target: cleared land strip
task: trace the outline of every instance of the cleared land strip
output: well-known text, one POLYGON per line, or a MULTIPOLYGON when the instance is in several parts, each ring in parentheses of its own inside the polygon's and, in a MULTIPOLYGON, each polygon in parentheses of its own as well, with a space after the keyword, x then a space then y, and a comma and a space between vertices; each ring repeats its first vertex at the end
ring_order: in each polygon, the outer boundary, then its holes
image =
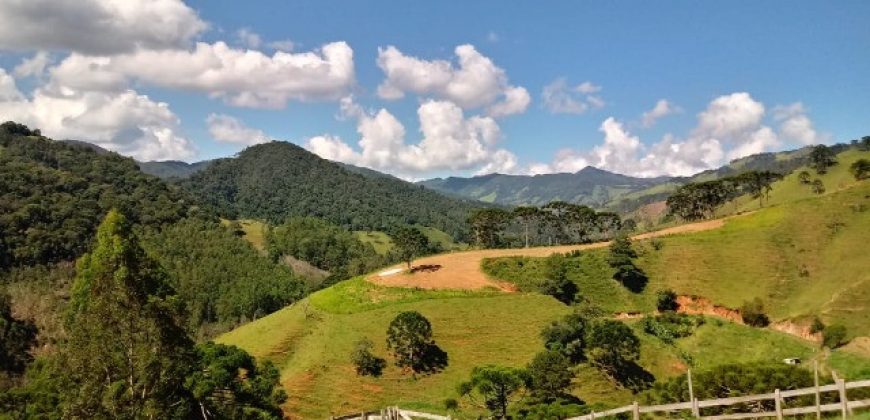
MULTIPOLYGON (((610 242, 599 242, 590 244, 510 249, 486 249, 442 254, 421 258, 413 262, 416 267, 429 266, 429 270, 422 270, 410 275, 399 264, 369 276, 367 280, 380 285, 395 287, 417 287, 427 289, 464 289, 475 290, 489 287, 511 291, 510 285, 500 283, 490 278, 481 271, 481 264, 484 258, 492 258, 517 256, 545 257, 555 253, 563 253, 572 251, 606 247, 610 242)), ((703 231, 715 229, 723 226, 727 218, 681 225, 657 231, 637 235, 632 238, 638 240, 670 235, 703 231)))

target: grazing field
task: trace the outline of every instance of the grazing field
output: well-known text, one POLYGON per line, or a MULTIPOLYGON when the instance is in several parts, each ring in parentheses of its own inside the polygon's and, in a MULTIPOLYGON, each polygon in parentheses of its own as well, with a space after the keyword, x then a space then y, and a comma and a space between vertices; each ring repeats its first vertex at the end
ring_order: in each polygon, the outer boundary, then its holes
MULTIPOLYGON (((453 238, 445 232, 435 228, 419 225, 415 225, 427 238, 431 244, 435 244, 441 249, 445 251, 463 250, 468 248, 468 244, 454 242, 453 238)), ((354 233, 359 240, 365 243, 371 244, 379 254, 384 255, 388 253, 394 246, 392 240, 387 233, 379 231, 355 231, 354 233)))

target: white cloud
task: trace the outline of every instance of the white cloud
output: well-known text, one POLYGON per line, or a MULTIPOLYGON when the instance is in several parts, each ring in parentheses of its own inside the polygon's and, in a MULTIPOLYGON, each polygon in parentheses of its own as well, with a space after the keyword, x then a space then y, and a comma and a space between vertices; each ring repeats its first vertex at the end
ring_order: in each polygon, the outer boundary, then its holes
POLYGON ((0 102, 18 101, 24 99, 24 95, 17 88, 14 78, 8 74, 4 69, 0 68, 0 102))
POLYGON ((209 26, 199 18, 196 12, 179 0, 88 0, 68 1, 46 0, 5 0, 0 3, 0 49, 74 51, 90 54, 112 54, 132 51, 140 48, 161 49, 185 46, 209 26))
POLYGON ((602 108, 606 105, 605 101, 599 96, 594 94, 601 91, 601 87, 588 81, 584 82, 579 85, 573 87, 569 86, 565 78, 559 78, 544 87, 541 95, 545 108, 554 113, 582 114, 592 109, 602 108))
POLYGON ((268 142, 269 138, 263 131, 246 126, 242 121, 229 115, 212 113, 206 119, 209 133, 214 139, 220 142, 232 143, 246 145, 251 145, 268 142))
POLYGON ((660 99, 652 109, 643 113, 642 116, 642 125, 647 128, 653 126, 657 120, 669 115, 681 112, 681 109, 665 99, 660 99))
POLYGON ((803 105, 800 101, 786 106, 780 106, 774 107, 773 111, 774 119, 780 123, 779 132, 782 137, 789 140, 795 141, 803 145, 810 145, 825 142, 826 138, 818 133, 815 129, 812 122, 807 116, 803 105))
POLYGON ((131 90, 115 92, 85 92, 68 90, 62 94, 44 89, 37 89, 30 100, 20 94, 9 94, 11 88, 16 92, 14 81, 10 87, 10 77, 0 68, 0 114, 6 118, 21 122, 40 129, 45 135, 58 139, 73 139, 91 142, 108 149, 143 160, 185 159, 194 156, 194 147, 179 131, 179 122, 166 103, 156 102, 131 90))
POLYGON ((474 46, 466 44, 456 47, 454 51, 457 57, 457 66, 446 60, 426 60, 406 55, 393 46, 379 49, 377 64, 383 71, 386 77, 377 90, 380 97, 384 99, 397 99, 403 97, 406 91, 422 95, 430 95, 453 102, 465 109, 489 107, 492 116, 502 116, 524 112, 530 100, 528 93, 525 88, 510 85, 504 70, 495 65, 489 58, 479 53, 474 46))
POLYGON ((287 52, 292 52, 297 46, 295 42, 286 38, 285 40, 280 40, 269 42, 268 45, 271 48, 275 50, 287 52))
POLYGON ((765 109, 762 103, 754 100, 748 93, 740 92, 715 98, 698 116, 698 124, 684 140, 668 134, 657 143, 647 146, 625 129, 624 125, 612 117, 605 120, 598 129, 604 134, 604 142, 586 151, 571 149, 559 150, 550 164, 534 163, 527 168, 528 173, 564 172, 574 172, 588 165, 629 175, 640 176, 689 175, 724 164, 726 159, 734 159, 771 150, 781 145, 780 137, 769 127, 763 124, 765 109))
POLYGON ((290 100, 317 100, 336 99, 342 96, 351 88, 355 81, 352 49, 344 41, 327 44, 317 51, 297 53, 275 52, 271 57, 258 51, 231 48, 224 41, 211 44, 199 42, 193 50, 140 50, 134 53, 103 57, 95 57, 72 54, 51 70, 53 84, 58 88, 111 91, 124 89, 133 81, 168 88, 202 92, 236 106, 259 108, 281 108, 290 100))
POLYGON ((405 143, 406 132, 403 125, 387 110, 382 109, 375 113, 368 113, 349 101, 342 103, 347 115, 355 115, 358 119, 357 130, 360 135, 359 152, 338 138, 331 136, 320 136, 309 139, 306 144, 308 149, 326 159, 335 160, 389 172, 409 178, 414 175, 439 170, 475 170, 479 172, 510 172, 516 169, 517 159, 511 152, 497 147, 502 133, 493 118, 476 116, 466 118, 458 105, 448 101, 429 100, 421 104, 418 110, 422 139, 416 144, 405 143))
POLYGON ((241 44, 242 46, 253 49, 259 48, 262 43, 262 40, 260 36, 249 28, 242 28, 236 31, 236 36, 241 44))
POLYGON ((39 51, 32 57, 23 59, 21 63, 14 68, 13 72, 16 77, 31 77, 29 76, 41 77, 45 72, 46 67, 51 63, 51 58, 47 52, 43 51, 39 51))

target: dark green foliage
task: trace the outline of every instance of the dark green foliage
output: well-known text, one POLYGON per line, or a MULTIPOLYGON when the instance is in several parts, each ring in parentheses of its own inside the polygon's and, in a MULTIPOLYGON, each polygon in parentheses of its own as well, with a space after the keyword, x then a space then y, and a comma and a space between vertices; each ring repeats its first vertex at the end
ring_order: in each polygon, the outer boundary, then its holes
POLYGON ((811 176, 811 174, 807 171, 801 171, 798 175, 798 180, 801 184, 806 185, 810 185, 812 181, 811 176))
POLYGON ((634 260, 637 256, 631 245, 631 240, 626 236, 618 236, 612 242, 609 247, 609 253, 607 257, 608 264, 615 270, 613 278, 623 284, 626 288, 635 293, 641 293, 649 280, 646 275, 640 268, 635 265, 634 260))
POLYGON ((370 244, 363 243, 352 233, 325 220, 312 217, 292 217, 282 224, 270 230, 266 235, 267 245, 271 258, 276 261, 286 255, 302 260, 331 273, 329 283, 369 272, 388 263, 387 257, 380 256, 370 244))
POLYGON ((31 322, 14 318, 12 314, 8 296, 0 292, 0 380, 4 374, 18 375, 22 373, 27 365, 32 359, 29 351, 36 343, 37 330, 35 325, 31 322))
POLYGON ((479 407, 488 409, 494 418, 501 419, 507 418, 510 405, 522 397, 524 386, 527 380, 525 372, 521 369, 498 366, 488 365, 473 368, 469 381, 461 383, 458 387, 458 394, 468 399, 470 403, 479 407))
POLYGON ((350 171, 335 163, 323 159, 295 145, 285 142, 272 142, 247 148, 236 157, 216 160, 207 168, 182 181, 182 185, 196 196, 202 202, 207 203, 229 219, 250 218, 265 220, 274 224, 283 223, 289 216, 310 216, 322 218, 350 230, 385 230, 398 225, 419 225, 435 227, 459 239, 467 235, 466 219, 473 205, 469 202, 448 198, 434 191, 387 176, 380 177, 366 176, 350 171))
POLYGON ((395 246, 396 251, 400 260, 405 261, 409 269, 411 269, 411 264, 415 258, 425 253, 429 247, 429 243, 427 237, 418 229, 411 227, 400 227, 390 236, 395 246))
POLYGON ((854 141, 858 146, 859 150, 866 151, 870 151, 870 136, 864 136, 859 140, 854 141))
POLYGON ((848 343, 847 336, 847 331, 846 327, 840 324, 833 324, 826 327, 823 331, 823 346, 833 349, 844 345, 848 343))
POLYGON ((468 220, 472 232, 474 243, 479 246, 486 248, 495 248, 501 246, 502 242, 501 235, 503 230, 511 217, 510 213, 498 208, 487 208, 483 209, 477 209, 472 212, 468 220))
POLYGON ((38 137, 38 131, 31 132, 20 126, 7 124, 0 127, 0 209, 0 272, 11 266, 30 266, 74 259, 86 250, 102 217, 112 208, 120 209, 134 223, 155 227, 178 220, 187 214, 189 205, 182 194, 154 177, 141 173, 133 160, 113 153, 100 154, 90 149, 38 137))
POLYGON ((814 317, 813 321, 810 327, 810 333, 813 334, 819 333, 824 331, 826 327, 819 317, 814 317))
POLYGON ((815 145, 812 149, 809 155, 809 166, 815 170, 817 174, 825 174, 829 168, 837 164, 836 153, 829 147, 825 145, 815 145))
POLYGON ((527 367, 528 385, 532 395, 535 399, 541 402, 550 403, 568 395, 568 390, 574 376, 570 360, 560 352, 551 350, 538 353, 527 367))
POLYGON ((683 314, 679 314, 672 312, 667 312, 656 316, 646 316, 641 320, 640 324, 644 332, 658 338, 668 344, 672 344, 676 339, 691 336, 697 327, 704 324, 704 318, 700 316, 694 316, 683 314))
MULTIPOLYGON (((783 391, 813 386, 813 373, 809 370, 780 363, 752 363, 750 364, 728 364, 718 366, 709 371, 693 372, 692 376, 694 397, 701 400, 725 398, 757 394, 766 394, 777 388, 783 391)), ((686 374, 657 384, 644 396, 648 404, 662 404, 689 401, 689 395, 686 374)), ((756 402, 713 407, 702 409, 702 415, 707 416, 728 413, 765 412, 775 411, 774 403, 771 399, 756 402)), ((813 395, 788 400, 794 406, 810 406, 814 404, 813 395)), ((837 396, 823 393, 822 404, 837 396)), ((829 383, 831 378, 821 378, 822 383, 829 383)))
POLYGON ((60 353, 63 381, 70 385, 61 387, 64 415, 70 417, 103 418, 177 417, 185 414, 189 407, 182 403, 190 398, 183 386, 189 368, 196 360, 192 342, 178 323, 177 303, 173 291, 156 262, 147 257, 132 233, 128 222, 119 212, 112 210, 98 229, 95 249, 79 259, 66 326, 69 337, 60 353))
POLYGON ((570 398, 561 399, 548 403, 542 403, 534 401, 522 401, 514 410, 516 419, 539 420, 543 419, 550 420, 562 420, 582 415, 587 414, 589 409, 583 401, 571 395, 570 398))
POLYGON ((201 336, 210 336, 245 321, 255 319, 275 311, 302 297, 304 293, 304 283, 287 268, 261 255, 233 232, 215 222, 192 219, 187 219, 180 222, 165 226, 161 231, 149 230, 143 238, 143 245, 149 254, 159 262, 169 275, 169 282, 186 308, 187 315, 186 323, 189 330, 201 336))
POLYGON ((857 160, 850 165, 850 172, 856 180, 862 180, 870 178, 870 160, 862 158, 857 160))
POLYGON ((632 329, 621 322, 613 320, 601 320, 591 324, 587 334, 587 356, 591 364, 612 378, 618 380, 626 376, 629 370, 640 357, 640 342, 632 329))
POLYGON ((670 289, 666 289, 657 291, 656 296, 656 307, 659 312, 671 312, 676 311, 679 307, 677 300, 677 293, 670 289))
POLYGON ((138 164, 142 172, 164 179, 182 179, 187 178, 198 172, 207 168, 213 161, 209 160, 192 163, 188 163, 180 161, 161 161, 139 162, 138 164))
POLYGON ((772 188, 771 184, 783 178, 783 175, 769 171, 749 171, 732 178, 740 190, 747 193, 752 197, 759 199, 759 204, 762 205, 765 199, 769 200, 769 195, 772 188))
POLYGON ((280 406, 288 397, 279 384, 280 374, 277 368, 269 361, 257 364, 254 358, 242 350, 234 346, 219 344, 209 342, 196 346, 198 368, 186 377, 184 384, 198 403, 201 415, 206 418, 229 419, 282 419, 283 415, 280 406))
POLYGON ((360 340, 355 344, 354 349, 351 354, 351 361, 354 365, 357 374, 361 376, 372 376, 377 377, 381 376, 383 370, 386 366, 386 360, 377 356, 372 353, 373 344, 370 339, 365 338, 360 340))
POLYGON ((570 280, 564 277, 555 279, 549 278, 543 280, 539 287, 539 292, 543 294, 551 296, 563 303, 569 305, 575 301, 579 290, 576 284, 570 280))
POLYGON ((586 337, 587 327, 589 323, 586 317, 578 313, 573 313, 564 317, 562 320, 553 322, 542 330, 541 337, 543 338, 545 347, 549 350, 559 352, 565 356, 573 363, 578 363, 585 360, 584 348, 586 347, 586 337))
POLYGON ((415 373, 433 373, 444 369, 448 364, 447 354, 433 341, 431 324, 423 315, 415 311, 400 312, 391 322, 387 331, 387 348, 391 351, 397 366, 409 369, 415 373))
POLYGON ((764 305, 760 298, 756 298, 751 301, 744 302, 740 309, 742 320, 748 325, 756 327, 766 327, 770 322, 768 316, 766 315, 764 305))
POLYGON ((736 188, 732 182, 723 180, 707 181, 687 184, 679 188, 667 198, 666 204, 668 208, 668 212, 688 221, 698 220, 713 217, 715 210, 736 196, 736 188))
POLYGON ((815 179, 811 184, 811 188, 813 193, 817 194, 821 194, 825 193, 826 190, 824 185, 821 179, 815 179))

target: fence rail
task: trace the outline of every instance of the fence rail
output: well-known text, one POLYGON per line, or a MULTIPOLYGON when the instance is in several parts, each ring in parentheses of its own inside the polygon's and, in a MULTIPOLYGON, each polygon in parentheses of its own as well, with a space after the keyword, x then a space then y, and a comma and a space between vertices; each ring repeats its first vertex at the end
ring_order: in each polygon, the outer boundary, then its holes
POLYGON ((412 420, 417 419, 440 420, 451 420, 451 416, 445 416, 402 409, 395 407, 389 407, 377 412, 363 412, 346 415, 345 416, 331 417, 331 420, 412 420))
POLYGON ((822 413, 840 411, 843 418, 851 415, 855 409, 870 407, 870 399, 849 401, 846 390, 870 387, 870 380, 847 382, 838 378, 834 384, 782 391, 778 389, 771 393, 707 400, 699 400, 693 397, 691 401, 661 405, 641 406, 636 402, 631 405, 571 418, 567 420, 590 420, 599 419, 624 413, 632 413, 633 419, 639 420, 641 413, 666 413, 683 410, 690 410, 695 418, 716 420, 758 418, 769 417, 775 417, 780 420, 785 416, 816 413, 818 419, 822 413), (707 416, 701 416, 700 410, 704 408, 724 406, 752 402, 770 401, 774 401, 775 410, 763 412, 735 413, 707 416), (784 399, 802 396, 815 395, 815 404, 803 407, 783 408, 784 399), (836 403, 821 404, 821 394, 826 392, 837 392, 839 397, 836 403))

